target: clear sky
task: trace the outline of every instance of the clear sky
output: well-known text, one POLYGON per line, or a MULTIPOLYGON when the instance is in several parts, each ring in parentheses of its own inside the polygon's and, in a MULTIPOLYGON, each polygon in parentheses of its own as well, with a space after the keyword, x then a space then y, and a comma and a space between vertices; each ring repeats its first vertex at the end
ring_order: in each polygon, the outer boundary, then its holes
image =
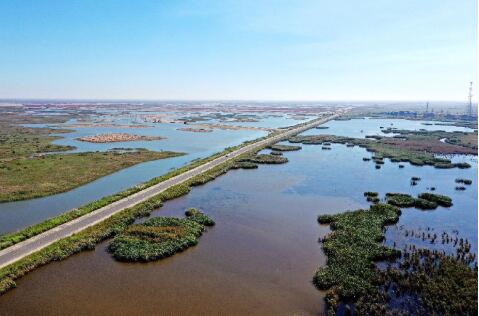
POLYGON ((218 0, 213 1, 71 0, 0 0, 0 98, 68 98, 145 99, 231 99, 254 100, 466 100, 469 81, 477 79, 477 6, 475 0, 374 0, 276 1, 218 0))

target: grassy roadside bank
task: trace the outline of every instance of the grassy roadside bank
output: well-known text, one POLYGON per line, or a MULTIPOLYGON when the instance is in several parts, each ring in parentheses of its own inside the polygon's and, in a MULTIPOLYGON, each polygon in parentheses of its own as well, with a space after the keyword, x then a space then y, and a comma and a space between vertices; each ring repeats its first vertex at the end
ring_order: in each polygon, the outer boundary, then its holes
POLYGON ((0 163, 0 202, 8 202, 42 197, 65 192, 115 172, 144 162, 180 156, 185 154, 167 151, 159 152, 144 150, 136 150, 125 152, 110 151, 104 152, 91 152, 68 154, 62 154, 46 155, 30 159, 17 159, 0 163))

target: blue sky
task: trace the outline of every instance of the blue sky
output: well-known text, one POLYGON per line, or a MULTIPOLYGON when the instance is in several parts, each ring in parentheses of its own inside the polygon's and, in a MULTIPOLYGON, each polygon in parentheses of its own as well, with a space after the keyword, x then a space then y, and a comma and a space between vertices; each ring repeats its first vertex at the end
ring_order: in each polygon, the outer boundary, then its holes
POLYGON ((260 1, 168 1, 76 0, 38 1, 4 0, 0 2, 0 98, 69 98, 145 99, 322 100, 466 100, 469 81, 477 78, 477 9, 475 0, 436 0, 260 1))

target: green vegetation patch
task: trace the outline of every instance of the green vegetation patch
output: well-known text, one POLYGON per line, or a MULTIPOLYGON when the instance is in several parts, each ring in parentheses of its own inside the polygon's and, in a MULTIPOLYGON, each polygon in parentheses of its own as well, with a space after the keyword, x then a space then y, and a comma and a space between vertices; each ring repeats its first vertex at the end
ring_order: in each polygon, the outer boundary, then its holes
POLYGON ((470 185, 472 184, 472 180, 468 179, 457 178, 456 180, 455 178, 455 182, 458 183, 462 183, 466 185, 470 185))
POLYGON ((214 226, 215 222, 210 218, 198 209, 196 208, 190 208, 185 211, 185 215, 188 219, 196 222, 204 226, 214 226))
POLYGON ((386 193, 387 202, 392 205, 399 207, 411 207, 415 206, 415 198, 408 194, 398 193, 386 193))
POLYGON ((258 164, 280 164, 287 163, 288 159, 286 157, 274 155, 266 154, 259 154, 248 157, 245 161, 246 161, 258 164))
POLYGON ((377 290, 368 293, 359 299, 356 305, 356 311, 358 315, 477 315, 478 311, 477 291, 478 287, 477 280, 477 268, 471 268, 464 259, 456 256, 448 256, 439 251, 413 248, 413 251, 405 249, 398 266, 387 269, 378 273, 381 280, 380 285, 377 290))
POLYGON ((70 154, 62 154, 48 155, 26 159, 18 159, 0 162, 0 202, 21 200, 35 198, 65 192, 104 176, 142 162, 179 156, 184 154, 169 151, 159 152, 144 150, 120 153, 112 151, 104 152, 90 152, 70 154))
POLYGON ((276 144, 268 147, 271 149, 277 151, 297 151, 301 149, 301 146, 284 145, 276 144))
MULTIPOLYGON (((434 196, 442 196, 429 193, 425 193, 421 194, 417 199, 408 194, 400 193, 386 193, 387 203, 399 207, 415 207, 419 209, 437 209, 438 205, 447 206, 445 203, 441 204, 436 201, 438 200, 428 197, 427 199, 423 197, 430 194, 434 196)), ((452 202, 448 206, 452 206, 452 202)))
POLYGON ((441 206, 448 207, 452 206, 453 205, 452 200, 450 197, 444 195, 429 193, 422 193, 417 196, 421 199, 428 200, 426 201, 434 202, 441 206))
MULTIPOLYGON (((295 136, 288 139, 291 143, 314 144, 336 143, 343 144, 353 144, 365 148, 369 151, 375 153, 373 160, 376 164, 382 164, 384 158, 388 158, 393 162, 408 162, 413 165, 420 166, 429 165, 438 168, 471 168, 470 164, 466 163, 453 163, 448 159, 435 157, 434 153, 455 154, 453 153, 470 154, 478 154, 473 149, 445 143, 438 141, 435 143, 425 140, 420 141, 384 137, 376 139, 367 139, 347 137, 332 135, 308 135, 304 136, 295 136)), ((368 160, 363 158, 364 162, 368 160)))
POLYGON ((188 248, 197 244, 200 237, 206 226, 213 226, 215 222, 197 209, 190 209, 186 211, 187 217, 183 219, 170 217, 159 217, 151 219, 142 224, 137 224, 129 226, 123 233, 114 238, 109 247, 109 251, 113 254, 114 258, 120 261, 144 262, 156 260, 171 256, 188 248))
POLYGON ((259 166, 255 163, 247 161, 238 161, 233 164, 232 169, 257 169, 258 167, 259 166))
POLYGON ((377 270, 374 265, 375 261, 395 258, 400 255, 400 251, 383 246, 381 242, 384 238, 384 226, 396 223, 401 213, 400 209, 394 206, 386 204, 377 204, 371 206, 369 210, 362 209, 334 215, 322 215, 318 217, 318 222, 322 224, 329 224, 333 232, 323 239, 323 249, 328 257, 327 266, 318 268, 313 278, 313 282, 319 289, 327 291, 326 299, 330 312, 335 312, 341 300, 355 300, 370 292, 375 290, 376 285, 379 281, 377 270))

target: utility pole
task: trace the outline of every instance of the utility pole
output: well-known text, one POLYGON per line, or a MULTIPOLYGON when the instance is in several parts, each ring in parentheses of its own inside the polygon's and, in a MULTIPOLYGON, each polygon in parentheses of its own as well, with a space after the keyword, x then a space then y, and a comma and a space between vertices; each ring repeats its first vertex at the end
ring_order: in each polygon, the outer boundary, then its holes
POLYGON ((472 98, 473 96, 472 91, 473 83, 471 80, 470 84, 469 89, 468 99, 469 98, 468 110, 468 114, 471 118, 473 114, 472 113, 472 98))

